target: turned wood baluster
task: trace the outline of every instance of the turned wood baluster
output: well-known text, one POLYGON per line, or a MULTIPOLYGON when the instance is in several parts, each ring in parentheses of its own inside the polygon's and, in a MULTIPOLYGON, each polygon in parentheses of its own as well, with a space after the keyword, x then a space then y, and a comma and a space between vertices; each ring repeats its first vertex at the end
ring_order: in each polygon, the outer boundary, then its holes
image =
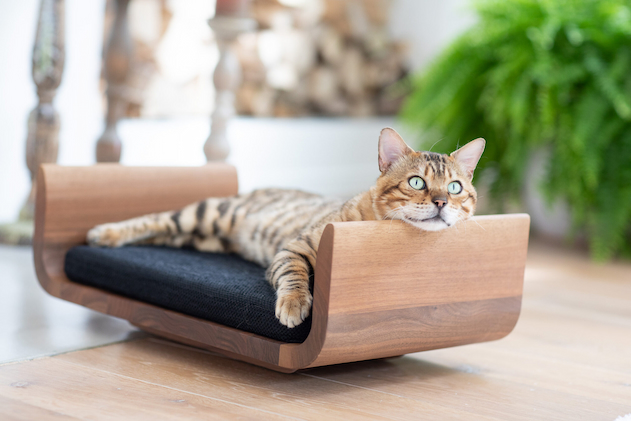
POLYGON ((41 163, 53 163, 57 161, 60 118, 52 103, 61 80, 64 66, 64 0, 41 0, 37 31, 33 49, 32 66, 32 77, 37 88, 38 104, 28 117, 28 133, 26 145, 26 160, 32 182, 31 190, 28 198, 20 213, 20 220, 32 220, 34 215, 34 206, 36 194, 36 186, 37 172, 41 163))
POLYGON ((104 76, 107 83, 106 95, 107 99, 107 112, 105 121, 106 125, 104 132, 97 142, 96 149, 96 156, 97 162, 119 162, 121 154, 122 145, 121 140, 117 132, 117 123, 125 113, 127 90, 126 83, 130 70, 132 51, 132 43, 128 26, 127 13, 129 0, 116 0, 116 12, 104 56, 104 76))
POLYGON ((217 0, 216 16, 208 21, 213 30, 219 47, 220 58, 213 74, 213 80, 216 91, 215 100, 215 108, 211 117, 211 132, 204 146, 204 152, 208 161, 223 161, 228 156, 230 149, 227 137, 227 127, 230 120, 235 114, 235 92, 241 81, 241 71, 240 64, 235 54, 232 50, 231 45, 239 34, 253 30, 256 25, 255 20, 246 18, 249 0, 217 0))

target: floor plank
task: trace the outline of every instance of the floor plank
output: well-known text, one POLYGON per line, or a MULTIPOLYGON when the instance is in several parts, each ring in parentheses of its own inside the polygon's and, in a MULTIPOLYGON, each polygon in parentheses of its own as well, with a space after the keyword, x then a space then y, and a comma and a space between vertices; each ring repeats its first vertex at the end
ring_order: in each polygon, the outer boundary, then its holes
POLYGON ((62 421, 67 421, 78 420, 80 419, 55 411, 49 410, 23 402, 21 401, 0 396, 0 413, 2 421, 22 421, 45 420, 52 419, 62 421))
MULTIPOLYGON (((555 381, 546 383, 550 376, 543 376, 541 371, 535 370, 525 379, 507 371, 492 372, 484 360, 472 358, 476 365, 463 363, 463 352, 449 359, 444 357, 436 360, 443 363, 439 364, 424 356, 404 357, 398 360, 357 364, 353 367, 334 366, 310 371, 307 375, 386 393, 395 393, 411 399, 423 399, 433 403, 469 412, 472 419, 484 416, 497 419, 524 420, 540 419, 545 420, 612 420, 618 415, 631 413, 630 391, 618 390, 618 398, 615 402, 606 395, 606 388, 591 395, 585 392, 583 384, 575 383, 580 392, 571 387, 557 389, 555 381)), ((513 365, 525 363, 512 360, 513 365)))
POLYGON ((312 420, 333 419, 390 419, 399 420, 414 419, 416 414, 430 413, 441 414, 442 419, 462 419, 468 413, 422 399, 412 399, 397 393, 390 393, 338 383, 305 375, 288 375, 274 372, 187 347, 178 346, 159 339, 147 339, 64 355, 56 358, 86 368, 95 366, 102 370, 154 383, 166 384, 180 390, 188 390, 222 399, 246 400, 255 407, 312 420))
MULTIPOLYGON (((243 418, 257 420, 300 419, 259 408, 252 407, 249 402, 232 399, 227 400, 197 392, 180 390, 178 388, 152 382, 146 379, 141 380, 122 374, 115 374, 99 369, 78 366, 56 358, 48 358, 24 363, 7 365, 0 367, 0 396, 19 401, 54 412, 59 412, 82 419, 99 420, 125 419, 152 420, 199 420, 210 414, 218 418, 243 418)), ((51 417, 39 419, 54 419, 51 417)))

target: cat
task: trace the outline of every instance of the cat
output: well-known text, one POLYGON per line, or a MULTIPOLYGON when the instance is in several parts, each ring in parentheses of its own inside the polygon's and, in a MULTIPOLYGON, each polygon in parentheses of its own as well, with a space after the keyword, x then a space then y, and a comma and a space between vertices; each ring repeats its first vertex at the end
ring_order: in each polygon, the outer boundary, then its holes
POLYGON ((277 299, 275 313, 280 323, 290 328, 300 325, 309 314, 311 307, 310 276, 314 271, 320 238, 326 225, 330 222, 399 219, 421 230, 436 231, 449 227, 472 216, 477 202, 477 194, 471 182, 474 171, 485 147, 485 140, 481 138, 472 141, 449 155, 430 152, 416 152, 408 146, 397 132, 389 127, 381 130, 378 146, 378 163, 381 174, 370 190, 362 193, 345 202, 295 190, 264 189, 228 198, 211 198, 187 206, 180 210, 151 214, 120 222, 99 225, 88 231, 87 240, 90 245, 116 247, 134 243, 158 244, 176 247, 191 245, 198 250, 212 252, 234 252, 267 268, 266 277, 276 290, 277 299))

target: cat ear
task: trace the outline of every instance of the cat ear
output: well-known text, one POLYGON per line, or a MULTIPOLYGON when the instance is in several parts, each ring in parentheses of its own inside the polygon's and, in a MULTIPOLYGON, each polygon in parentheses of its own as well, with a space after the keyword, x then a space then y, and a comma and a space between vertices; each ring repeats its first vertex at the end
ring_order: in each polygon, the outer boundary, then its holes
POLYGON ((483 138, 478 138, 467 143, 467 144, 450 154, 462 167, 467 173, 470 179, 472 179, 474 171, 484 150, 486 142, 483 138))
POLYGON ((380 132, 378 151, 379 149, 379 168, 382 173, 386 171, 391 165, 404 155, 415 151, 407 145, 399 134, 394 129, 387 127, 380 132))

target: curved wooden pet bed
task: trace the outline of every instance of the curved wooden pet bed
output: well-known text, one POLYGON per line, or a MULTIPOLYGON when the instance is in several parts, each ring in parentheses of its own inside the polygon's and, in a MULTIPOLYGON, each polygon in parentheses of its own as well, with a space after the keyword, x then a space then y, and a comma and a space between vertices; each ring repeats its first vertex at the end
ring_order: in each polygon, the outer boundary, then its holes
POLYGON ((70 281, 64 274, 64 256, 71 247, 84 243, 86 232, 96 224, 120 220, 147 213, 175 209, 206 197, 237 194, 237 171, 229 165, 215 164, 193 168, 126 167, 115 164, 103 164, 90 167, 65 167, 44 164, 39 172, 34 245, 34 259, 39 282, 50 295, 127 320, 141 329, 163 337, 227 355, 231 357, 283 372, 318 366, 394 356, 426 350, 500 339, 510 333, 517 321, 520 311, 530 217, 524 214, 481 216, 442 232, 421 232, 399 221, 353 222, 329 224, 322 235, 315 273, 312 329, 304 343, 288 344, 175 312, 70 281))

